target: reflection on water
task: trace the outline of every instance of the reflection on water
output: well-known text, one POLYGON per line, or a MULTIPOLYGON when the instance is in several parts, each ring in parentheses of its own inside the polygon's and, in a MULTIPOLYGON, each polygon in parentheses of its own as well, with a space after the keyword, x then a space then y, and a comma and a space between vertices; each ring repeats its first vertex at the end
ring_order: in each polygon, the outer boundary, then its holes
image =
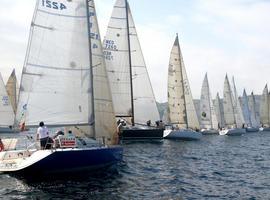
POLYGON ((9 199, 270 199, 270 174, 268 173, 270 168, 270 155, 269 151, 270 137, 270 133, 252 133, 241 136, 232 137, 213 135, 203 137, 201 141, 175 141, 165 140, 160 142, 150 143, 146 143, 140 142, 123 144, 124 150, 124 162, 103 172, 97 172, 90 174, 79 174, 75 177, 62 177, 54 180, 55 177, 47 177, 46 180, 27 180, 10 176, 5 174, 0 174, 0 198, 9 199))

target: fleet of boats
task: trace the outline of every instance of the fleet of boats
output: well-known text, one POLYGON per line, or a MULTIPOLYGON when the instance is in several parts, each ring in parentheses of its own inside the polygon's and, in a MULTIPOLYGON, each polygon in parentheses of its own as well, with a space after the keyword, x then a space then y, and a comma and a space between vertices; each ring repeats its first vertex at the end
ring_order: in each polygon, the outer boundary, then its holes
POLYGON ((177 34, 171 50, 168 69, 168 106, 161 121, 157 105, 130 8, 127 0, 116 0, 106 34, 102 45, 96 14, 94 0, 80 0, 68 1, 64 0, 50 1, 37 0, 30 31, 30 35, 20 85, 18 85, 14 69, 5 86, 0 73, 0 132, 4 133, 26 131, 25 127, 37 129, 39 122, 44 121, 48 128, 59 128, 66 131, 70 129, 73 133, 72 137, 66 133, 57 139, 59 146, 51 142, 52 148, 48 149, 40 149, 34 141, 23 149, 16 149, 17 138, 0 139, 0 172, 43 175, 50 173, 62 173, 86 170, 94 170, 110 166, 122 161, 123 147, 119 146, 119 141, 130 140, 146 140, 163 139, 198 140, 202 138, 202 134, 241 135, 250 132, 270 131, 270 96, 266 85, 260 100, 260 111, 258 115, 256 101, 253 93, 248 97, 244 89, 242 99, 238 97, 234 79, 231 87, 227 74, 224 81, 223 100, 217 92, 216 99, 212 100, 207 73, 203 79, 199 109, 195 107, 177 34))

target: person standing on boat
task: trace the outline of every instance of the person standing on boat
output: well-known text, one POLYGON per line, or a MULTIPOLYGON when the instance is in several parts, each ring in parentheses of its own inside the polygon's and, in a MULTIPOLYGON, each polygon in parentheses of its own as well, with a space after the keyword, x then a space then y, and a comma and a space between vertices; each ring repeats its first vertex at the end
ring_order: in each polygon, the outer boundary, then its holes
POLYGON ((39 128, 37 130, 37 140, 40 140, 40 145, 41 149, 45 149, 47 143, 49 139, 49 132, 47 128, 44 124, 44 122, 40 122, 39 124, 39 128))

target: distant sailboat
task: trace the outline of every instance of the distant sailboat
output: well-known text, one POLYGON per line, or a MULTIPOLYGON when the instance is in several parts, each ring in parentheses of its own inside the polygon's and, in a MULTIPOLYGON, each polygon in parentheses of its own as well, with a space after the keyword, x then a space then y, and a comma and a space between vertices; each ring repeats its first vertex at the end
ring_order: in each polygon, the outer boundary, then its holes
POLYGON ((199 130, 199 123, 194 104, 188 80, 187 74, 185 68, 183 59, 179 43, 178 37, 177 35, 174 44, 172 48, 170 57, 168 73, 168 113, 169 121, 172 125, 173 130, 171 128, 164 130, 164 138, 173 139, 185 139, 189 140, 196 139, 200 139, 202 135, 200 132, 196 132, 192 130, 199 130))
POLYGON ((219 93, 217 93, 214 105, 215 105, 215 109, 217 117, 218 123, 218 128, 220 129, 225 126, 224 116, 224 112, 223 105, 219 96, 219 93))
POLYGON ((268 87, 266 83, 265 89, 264 87, 263 93, 261 97, 260 108, 260 122, 262 126, 261 126, 260 130, 263 131, 270 131, 270 111, 269 113, 270 105, 270 100, 268 91, 268 87))
POLYGON ((233 93, 231 89, 227 75, 226 75, 224 84, 223 99, 224 114, 225 124, 225 128, 218 133, 221 135, 243 135, 241 134, 245 133, 245 129, 242 128, 242 124, 240 120, 239 120, 241 117, 241 113, 239 113, 239 105, 240 107, 239 101, 237 97, 236 88, 235 90, 235 94, 233 97, 233 93))
POLYGON ((249 108, 248 99, 245 89, 244 88, 242 99, 242 106, 243 114, 246 126, 246 131, 249 132, 255 132, 259 131, 259 128, 253 125, 256 125, 252 123, 255 121, 253 120, 252 119, 251 112, 249 108))
POLYGON ((0 133, 7 133, 14 132, 13 127, 14 121, 14 117, 15 117, 14 113, 9 96, 8 96, 3 80, 1 73, 0 75, 0 100, 1 98, 0 107, 0 133))
POLYGON ((259 120, 256 113, 256 104, 255 97, 252 91, 251 94, 249 98, 249 105, 250 111, 252 127, 258 128, 259 126, 259 120))
POLYGON ((214 108, 212 99, 209 87, 208 78, 206 72, 202 86, 201 92, 200 105, 200 118, 201 132, 204 134, 218 134, 218 123, 214 108))
POLYGON ((160 119, 154 95, 143 56, 138 37, 133 18, 127 0, 117 0, 114 7, 109 23, 106 35, 103 43, 105 60, 111 89, 114 107, 117 119, 124 119, 132 125, 121 130, 121 139, 144 139, 149 138, 162 137, 162 130, 154 129, 146 126, 146 122, 150 120, 152 124, 156 121, 160 119))
MULTIPOLYGON (((18 108, 16 119, 20 122, 24 122, 28 127, 35 127, 43 120, 48 127, 90 126, 95 138, 101 137, 106 137, 106 146, 81 144, 80 140, 69 138, 69 136, 63 136, 60 140, 60 148, 48 149, 49 150, 27 149, 0 152, 0 172, 20 173, 24 175, 44 175, 50 173, 62 173, 86 170, 94 170, 108 166, 117 162, 122 159, 123 148, 110 145, 114 144, 111 121, 106 120, 110 118, 108 115, 112 110, 109 101, 107 108, 105 103, 101 103, 102 100, 95 99, 96 83, 100 80, 104 80, 106 85, 106 72, 101 79, 94 77, 102 74, 94 71, 93 52, 93 48, 101 48, 96 40, 92 40, 94 34, 97 38, 98 32, 92 32, 91 25, 97 26, 97 22, 93 20, 93 16, 95 16, 93 0, 60 1, 51 3, 38 0, 36 6, 30 32, 30 39, 22 74, 18 108), (103 134, 104 127, 108 127, 108 134, 103 134), (72 145, 64 145, 66 141, 73 141, 72 145), (96 117, 103 117, 104 120, 96 119, 96 117), (99 108, 95 108, 98 103, 99 108), (104 113, 102 115, 96 112, 104 113)), ((105 86, 101 92, 109 93, 105 86)), ((107 94, 108 99, 111 94, 107 94)), ((97 95, 98 98, 103 95, 97 95)))
POLYGON ((6 90, 11 102, 12 107, 14 111, 15 114, 17 110, 18 94, 19 89, 17 79, 15 72, 15 69, 14 68, 6 84, 6 90))

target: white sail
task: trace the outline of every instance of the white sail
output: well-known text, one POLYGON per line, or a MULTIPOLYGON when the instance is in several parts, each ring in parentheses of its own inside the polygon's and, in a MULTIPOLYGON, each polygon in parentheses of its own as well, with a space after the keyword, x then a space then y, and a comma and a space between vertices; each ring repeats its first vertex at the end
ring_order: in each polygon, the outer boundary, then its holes
POLYGON ((193 101, 191 92, 188 80, 180 47, 178 39, 178 36, 177 36, 171 51, 170 58, 168 74, 168 114, 170 123, 177 124, 181 128, 193 128, 195 129, 200 127, 194 104, 193 101))
POLYGON ((6 84, 6 90, 8 95, 10 99, 11 104, 15 114, 17 109, 18 93, 18 89, 19 89, 16 76, 15 71, 15 70, 14 68, 11 74, 8 79, 7 83, 6 84))
POLYGON ((224 127, 225 124, 224 117, 223 105, 220 99, 219 94, 220 93, 217 93, 214 105, 217 118, 218 124, 218 128, 224 127))
POLYGON ((14 112, 12 107, 11 102, 7 93, 6 88, 4 84, 3 79, 1 73, 0 74, 0 96, 1 100, 0 105, 0 127, 6 127, 13 126, 14 122, 14 116, 15 118, 14 112))
POLYGON ((19 100, 17 114, 17 120, 25 122, 28 126, 37 126, 40 121, 44 121, 46 125, 53 125, 58 126, 67 125, 94 124, 92 107, 91 80, 89 45, 88 6, 87 1, 83 0, 55 0, 55 2, 38 0, 31 25, 29 42, 25 61, 22 74, 19 100))
POLYGON ((269 120, 269 100, 268 87, 266 83, 265 89, 264 87, 263 93, 261 97, 260 108, 260 123, 265 126, 269 126, 270 125, 269 120))
POLYGON ((207 73, 206 73, 204 78, 201 90, 200 107, 200 122, 201 128, 205 128, 208 129, 212 128, 216 129, 218 128, 218 124, 217 119, 214 108, 210 91, 207 75, 207 73))
POLYGON ((94 0, 89 0, 90 25, 91 39, 91 47, 93 72, 94 96, 95 121, 96 137, 104 137, 112 140, 116 138, 116 125, 115 116, 114 112, 113 107, 111 92, 109 87, 109 83, 105 65, 105 59, 104 61, 103 51, 98 24, 95 7, 94 0))
POLYGON ((132 117, 132 102, 134 105, 134 118, 136 123, 144 123, 149 120, 154 121, 160 119, 154 95, 143 56, 137 34, 135 26, 127 0, 117 0, 114 6, 113 12, 109 23, 107 32, 103 43, 104 49, 104 53, 109 79, 116 116, 132 117), (131 91, 132 87, 134 91, 131 91))
POLYGON ((249 107, 251 119, 251 123, 252 127, 259 127, 259 120, 257 119, 256 112, 256 105, 255 98, 253 93, 253 91, 248 99, 249 99, 249 107))
POLYGON ((231 88, 229 82, 227 75, 226 75, 224 84, 223 99, 224 116, 225 126, 234 126, 236 123, 236 121, 234 113, 233 99, 232 94, 231 88))
POLYGON ((234 95, 232 99, 233 99, 234 111, 236 123, 237 128, 241 128, 245 122, 243 115, 242 109, 240 103, 238 96, 238 95, 235 84, 234 77, 232 77, 233 86, 234 90, 233 90, 234 92, 233 93, 234 95))
POLYGON ((245 90, 244 88, 242 99, 242 108, 244 119, 246 125, 252 126, 251 119, 251 118, 248 102, 248 98, 245 90))

